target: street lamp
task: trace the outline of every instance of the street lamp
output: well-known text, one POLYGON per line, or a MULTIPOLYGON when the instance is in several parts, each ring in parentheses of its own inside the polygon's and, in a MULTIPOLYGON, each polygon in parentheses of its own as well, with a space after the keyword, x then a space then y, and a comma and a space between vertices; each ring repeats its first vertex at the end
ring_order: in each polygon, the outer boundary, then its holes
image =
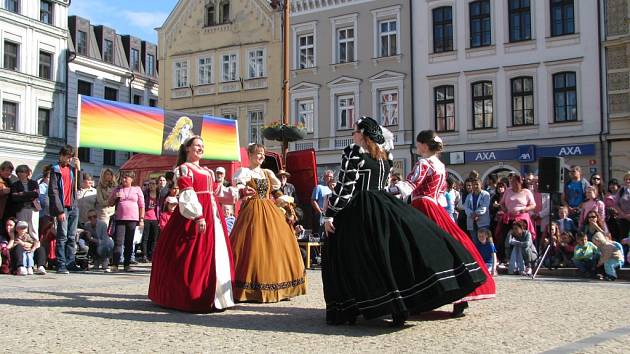
MULTIPOLYGON (((282 35, 283 49, 283 100, 282 121, 284 125, 289 125, 289 62, 290 58, 289 54, 290 46, 289 40, 290 20, 290 0, 270 0, 270 6, 275 10, 283 9, 283 31, 282 35)), ((282 143, 282 153, 283 161, 286 169, 286 157, 288 150, 288 141, 285 139, 282 143)))

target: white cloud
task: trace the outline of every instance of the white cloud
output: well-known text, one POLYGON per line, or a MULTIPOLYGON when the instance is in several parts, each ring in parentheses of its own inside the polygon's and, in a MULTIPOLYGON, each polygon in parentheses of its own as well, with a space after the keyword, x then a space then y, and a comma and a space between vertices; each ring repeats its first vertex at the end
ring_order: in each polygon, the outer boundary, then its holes
POLYGON ((123 14, 130 22, 128 24, 141 28, 146 31, 153 31, 155 27, 160 27, 168 16, 170 14, 163 12, 148 12, 128 11, 124 11, 123 14))

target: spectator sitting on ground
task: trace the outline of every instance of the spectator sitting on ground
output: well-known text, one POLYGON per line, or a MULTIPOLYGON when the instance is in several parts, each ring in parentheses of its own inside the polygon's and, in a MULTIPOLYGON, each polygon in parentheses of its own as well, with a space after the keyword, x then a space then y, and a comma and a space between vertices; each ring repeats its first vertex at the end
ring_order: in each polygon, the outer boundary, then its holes
POLYGON ((494 244, 492 240, 492 235, 489 229, 485 228, 477 230, 477 238, 475 244, 480 254, 484 261, 489 273, 493 276, 498 275, 497 270, 497 264, 496 249, 494 244))
POLYGON ((9 274, 11 271, 11 251, 15 244, 15 231, 16 219, 12 217, 7 219, 5 223, 4 232, 0 236, 0 257, 2 258, 0 264, 0 274, 9 274))
POLYGON ((37 264, 39 267, 37 273, 42 275, 46 273, 41 260, 42 256, 46 257, 40 247, 39 240, 30 234, 27 221, 19 220, 15 227, 15 236, 13 254, 17 275, 30 275, 34 274, 35 261, 34 257, 37 256, 38 260, 37 264))
POLYGON ((526 223, 523 221, 515 221, 513 224, 512 229, 507 238, 507 244, 511 247, 509 259, 509 265, 508 270, 510 274, 532 275, 532 270, 531 266, 536 258, 536 251, 533 245, 531 233, 526 228, 526 223))
POLYGON ((549 226, 544 237, 541 239, 539 251, 542 253, 546 252, 548 246, 551 244, 551 248, 547 251, 547 255, 543 262, 543 266, 544 266, 550 269, 559 267, 562 260, 562 256, 560 246, 560 231, 557 223, 552 222, 549 226))
POLYGON ((589 241, 585 233, 579 232, 576 238, 577 242, 572 259, 573 262, 579 273, 583 277, 590 278, 594 276, 596 266, 598 259, 598 249, 593 243, 589 241))
POLYGON ((592 240, 599 250, 600 256, 597 266, 604 266, 605 273, 604 278, 606 280, 613 281, 617 279, 616 268, 621 268, 623 265, 623 255, 622 251, 616 242, 611 241, 606 238, 602 232, 598 232, 593 235, 592 240))
POLYGON ((34 239, 38 238, 39 214, 39 210, 41 210, 41 206, 39 202, 39 186, 37 182, 31 179, 32 173, 31 169, 26 165, 20 165, 15 169, 19 179, 11 185, 11 199, 17 219, 27 223, 30 236, 34 239))
POLYGON ((92 270, 98 270, 101 266, 103 271, 107 273, 111 272, 109 265, 109 260, 113 253, 114 243, 110 236, 107 233, 107 225, 105 222, 98 219, 98 214, 96 210, 93 209, 89 211, 87 216, 88 220, 84 227, 84 237, 88 240, 89 248, 89 254, 93 259, 94 263, 93 264, 92 270))
POLYGON ((608 232, 607 228, 603 219, 600 219, 599 215, 596 211, 591 211, 587 213, 584 226, 581 229, 581 231, 585 232, 590 241, 592 239, 593 235, 598 232, 605 234, 608 232))
POLYGON ((177 197, 171 196, 165 198, 165 208, 160 214, 160 222, 159 224, 160 230, 163 230, 166 225, 170 219, 174 212, 174 211, 178 204, 178 200, 177 197))
POLYGON ((560 236, 560 242, 559 246, 561 258, 560 267, 573 267, 572 258, 576 244, 575 240, 572 234, 568 232, 563 232, 560 236))
POLYGON ((575 223, 572 219, 568 217, 569 213, 569 210, 567 206, 561 206, 558 210, 559 219, 556 221, 559 227, 560 232, 569 232, 573 233, 577 232, 577 228, 575 223))

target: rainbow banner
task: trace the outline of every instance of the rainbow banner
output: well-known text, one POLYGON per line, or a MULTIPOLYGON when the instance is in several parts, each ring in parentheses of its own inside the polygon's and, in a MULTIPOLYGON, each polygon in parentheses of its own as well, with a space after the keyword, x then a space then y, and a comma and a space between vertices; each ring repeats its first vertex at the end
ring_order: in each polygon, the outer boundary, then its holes
POLYGON ((137 152, 158 155, 176 155, 181 143, 191 136, 198 135, 202 136, 205 146, 204 159, 232 161, 240 160, 237 121, 205 115, 199 115, 173 111, 166 111, 160 108, 137 105, 101 99, 88 96, 79 96, 79 113, 77 121, 77 146, 137 152))

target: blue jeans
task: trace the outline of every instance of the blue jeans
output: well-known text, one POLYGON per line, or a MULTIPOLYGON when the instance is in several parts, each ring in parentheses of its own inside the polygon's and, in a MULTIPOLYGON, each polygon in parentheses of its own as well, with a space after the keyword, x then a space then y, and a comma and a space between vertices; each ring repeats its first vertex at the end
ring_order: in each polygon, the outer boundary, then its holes
POLYGON ((605 262, 604 261, 604 266, 605 272, 608 276, 617 277, 616 270, 616 268, 620 268, 623 266, 624 262, 623 260, 609 260, 605 262))
POLYGON ((57 260, 57 268, 63 270, 69 267, 75 267, 76 236, 79 215, 76 207, 68 207, 64 208, 65 212, 65 221, 57 221, 56 249, 55 249, 57 260))
POLYGON ((576 267, 581 272, 585 273, 589 272, 593 272, 595 269, 596 261, 593 259, 583 260, 579 260, 573 259, 573 262, 576 267))

